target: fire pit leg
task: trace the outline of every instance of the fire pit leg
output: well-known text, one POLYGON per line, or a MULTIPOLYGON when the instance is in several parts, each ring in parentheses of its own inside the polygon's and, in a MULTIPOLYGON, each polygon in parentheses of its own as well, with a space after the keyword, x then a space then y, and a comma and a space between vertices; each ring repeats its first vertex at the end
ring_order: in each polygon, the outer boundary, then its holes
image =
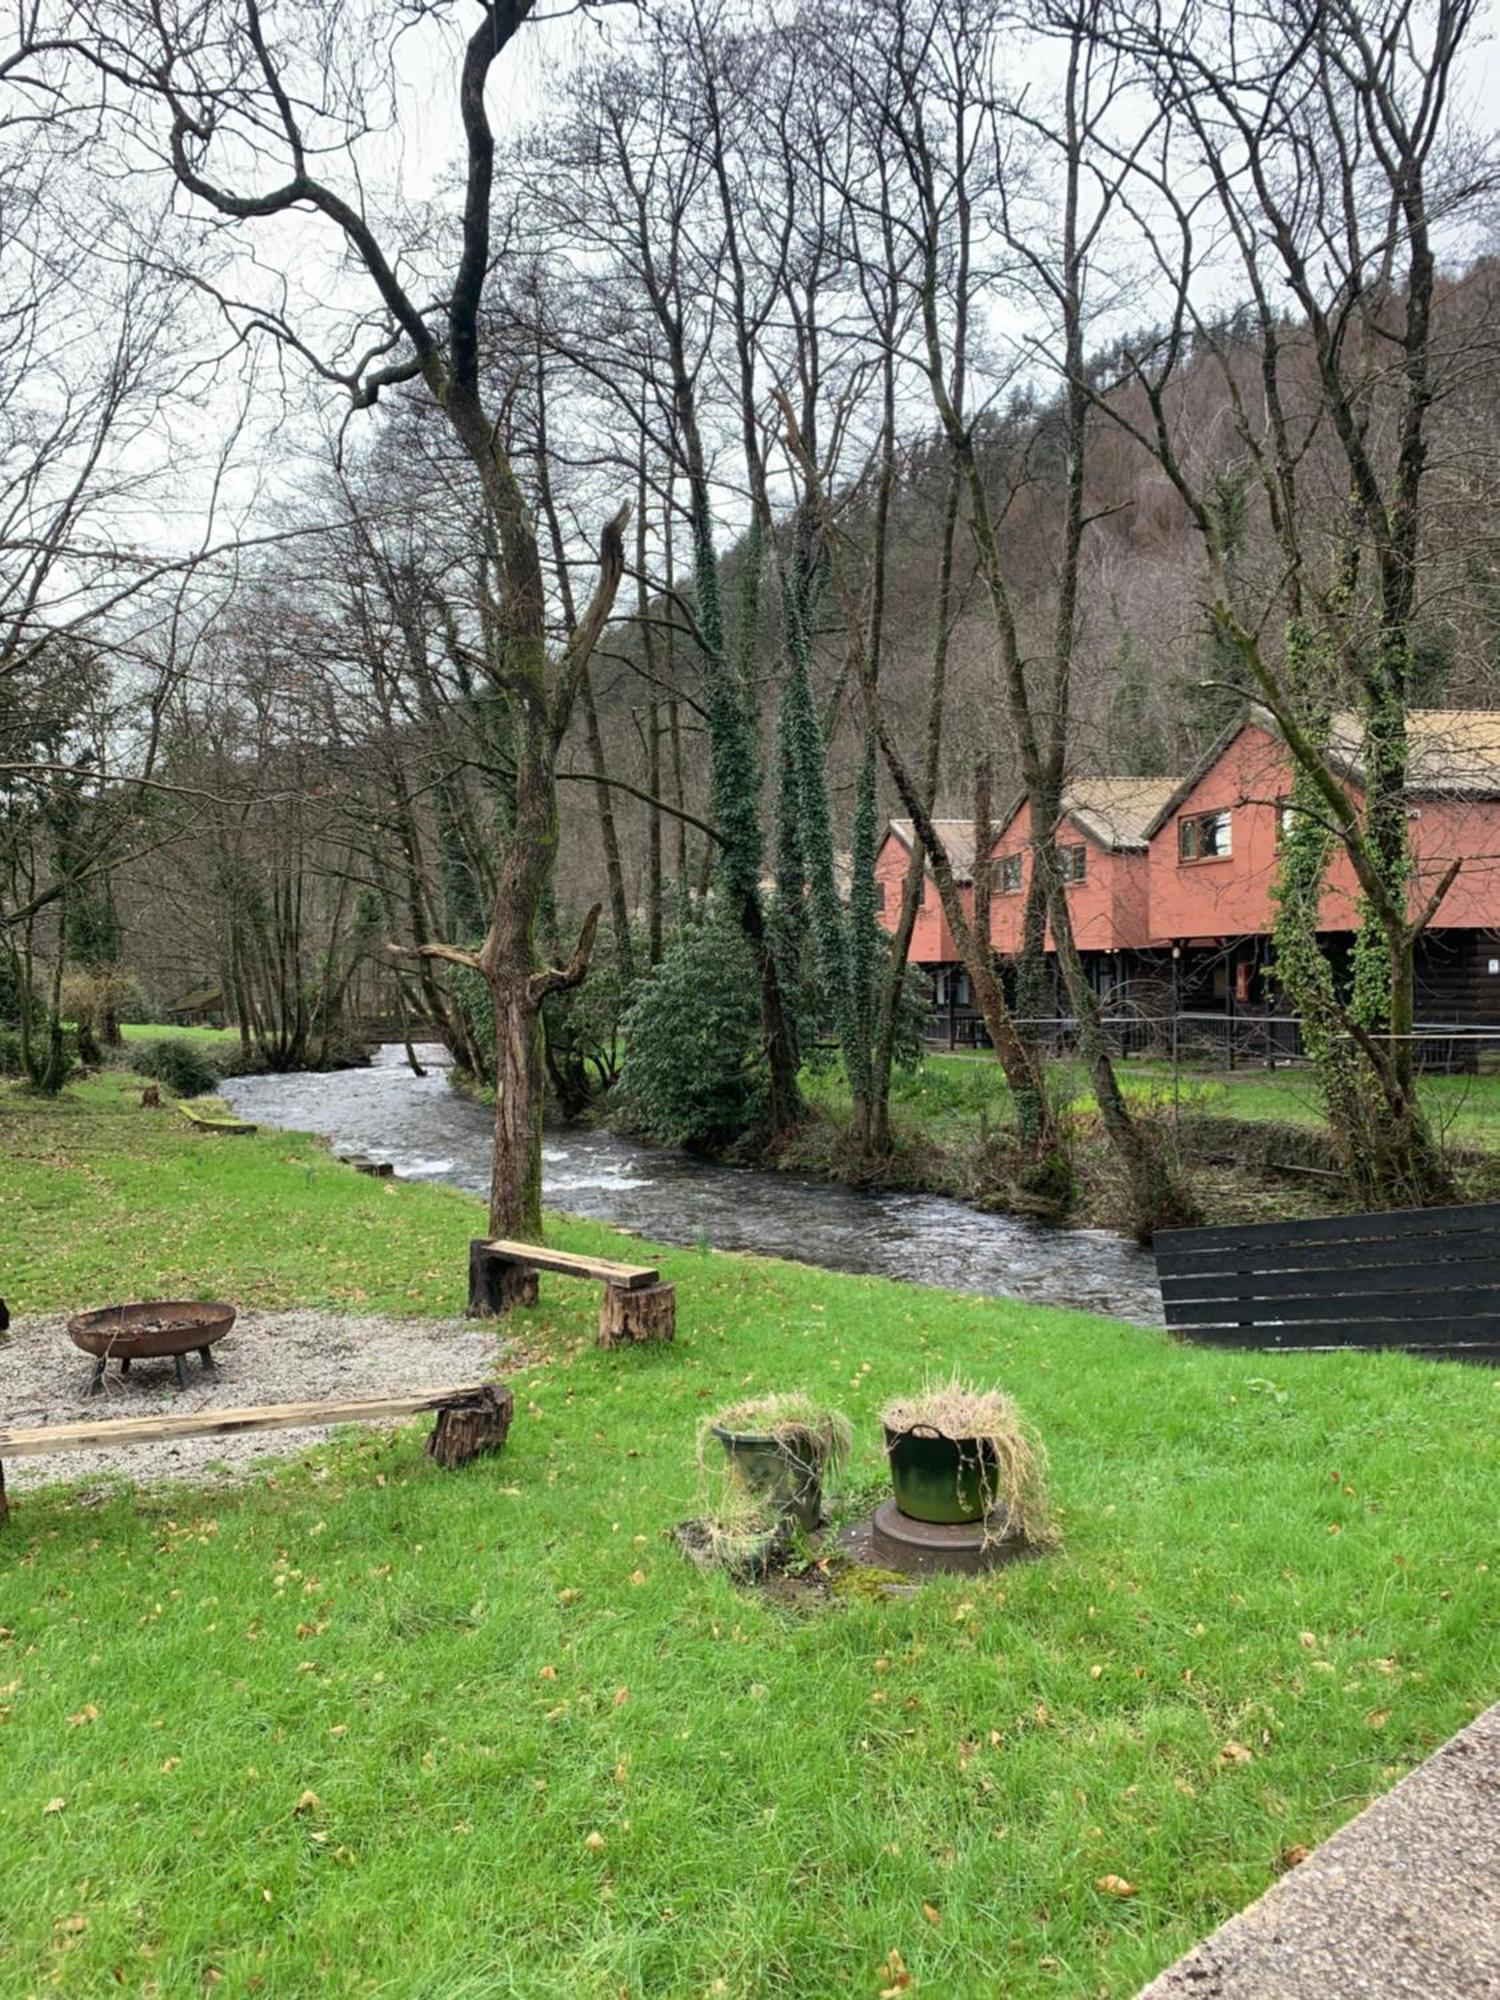
POLYGON ((129 1374, 131 1366, 131 1357, 125 1356, 121 1358, 120 1367, 120 1372, 122 1376, 129 1374))
POLYGON ((185 1358, 183 1354, 179 1353, 173 1357, 175 1366, 177 1385, 180 1392, 186 1392, 189 1387, 185 1358))
POLYGON ((85 1397, 91 1397, 103 1392, 106 1361, 104 1357, 100 1357, 95 1360, 93 1371, 85 1391, 85 1397))
POLYGON ((209 1347, 205 1346, 198 1349, 204 1373, 212 1377, 218 1374, 216 1362, 209 1347))

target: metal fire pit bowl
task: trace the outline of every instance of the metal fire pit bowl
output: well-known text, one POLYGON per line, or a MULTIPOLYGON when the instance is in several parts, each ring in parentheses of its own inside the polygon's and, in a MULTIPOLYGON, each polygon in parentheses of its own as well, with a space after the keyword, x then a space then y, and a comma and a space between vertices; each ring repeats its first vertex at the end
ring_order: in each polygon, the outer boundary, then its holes
POLYGON ((68 1322, 69 1336, 78 1347, 97 1358, 86 1395, 101 1393, 107 1361, 118 1359, 122 1374, 128 1373, 133 1359, 173 1357, 179 1390, 188 1389, 185 1355, 196 1349, 206 1376, 218 1374, 210 1348, 233 1328, 237 1308, 226 1303, 150 1301, 104 1308, 77 1315, 68 1322))

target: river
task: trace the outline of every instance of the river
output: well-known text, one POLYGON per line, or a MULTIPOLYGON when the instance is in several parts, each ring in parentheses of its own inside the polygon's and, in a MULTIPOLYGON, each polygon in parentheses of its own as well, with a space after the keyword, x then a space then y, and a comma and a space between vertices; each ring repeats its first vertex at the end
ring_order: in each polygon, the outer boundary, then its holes
MULTIPOLYGON (((588 1128, 557 1126, 544 1135, 544 1192, 548 1207, 674 1244, 763 1253, 838 1270, 940 1285, 949 1289, 1088 1310, 1152 1326, 1162 1322, 1151 1256, 1106 1230, 1054 1230, 1015 1218, 988 1215, 947 1198, 917 1194, 858 1191, 759 1169, 725 1167, 588 1128)), ((449 1089, 442 1049, 423 1047, 427 1076, 414 1076, 400 1047, 382 1046, 367 1069, 226 1079, 221 1092, 240 1114, 265 1125, 320 1134, 336 1147, 390 1161, 401 1178, 441 1182, 484 1195, 491 1175, 491 1113, 449 1089)))

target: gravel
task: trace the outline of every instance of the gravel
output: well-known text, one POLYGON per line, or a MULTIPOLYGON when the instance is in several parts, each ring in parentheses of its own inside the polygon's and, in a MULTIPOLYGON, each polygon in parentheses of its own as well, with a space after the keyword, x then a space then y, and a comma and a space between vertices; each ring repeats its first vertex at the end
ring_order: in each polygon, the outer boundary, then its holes
MULTIPOLYGON (((430 1392, 491 1379, 510 1344, 465 1319, 407 1321, 300 1310, 281 1313, 241 1312, 231 1332, 214 1347, 218 1378, 204 1376, 196 1353, 187 1358, 190 1388, 178 1393, 172 1359, 136 1360, 127 1378, 112 1363, 105 1376, 105 1394, 85 1399, 94 1361, 71 1343, 64 1314, 14 1320, 9 1340, 0 1339, 0 1428, 312 1400, 430 1392)), ((327 1437, 325 1427, 197 1438, 15 1458, 5 1463, 5 1481, 12 1490, 56 1481, 202 1479, 210 1466, 243 1478, 259 1459, 299 1453, 327 1437)))

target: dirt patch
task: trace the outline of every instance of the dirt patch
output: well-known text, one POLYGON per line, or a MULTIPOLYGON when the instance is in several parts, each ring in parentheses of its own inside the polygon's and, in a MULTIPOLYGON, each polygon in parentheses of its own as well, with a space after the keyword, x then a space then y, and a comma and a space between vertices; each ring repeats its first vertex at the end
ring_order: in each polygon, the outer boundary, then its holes
MULTIPOLYGON (((214 1351, 219 1376, 204 1377, 196 1354, 188 1358, 189 1390, 178 1393, 172 1360, 135 1361, 127 1378, 110 1368, 102 1395, 84 1398, 94 1363, 69 1340, 66 1314, 39 1316, 13 1321, 9 1340, 0 1344, 0 1428, 251 1406, 270 1403, 428 1392, 489 1380, 512 1344, 465 1319, 407 1321, 301 1310, 281 1313, 244 1312, 214 1351)), ((5 1465, 6 1484, 13 1489, 61 1480, 203 1478, 210 1466, 242 1478, 259 1459, 298 1453, 328 1436, 327 1427, 187 1439, 13 1459, 5 1465)))

